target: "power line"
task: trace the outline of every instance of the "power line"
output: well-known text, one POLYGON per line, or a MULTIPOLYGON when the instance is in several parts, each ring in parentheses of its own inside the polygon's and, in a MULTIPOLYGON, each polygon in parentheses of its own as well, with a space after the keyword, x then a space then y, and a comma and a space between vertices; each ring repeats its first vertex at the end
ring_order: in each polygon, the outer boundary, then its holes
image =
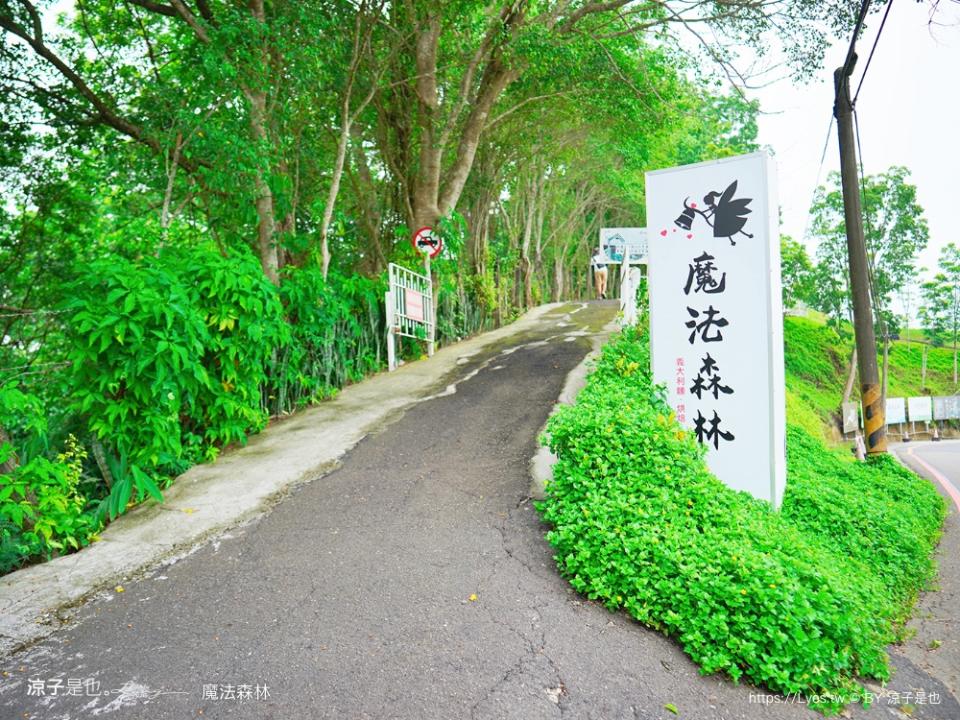
POLYGON ((869 68, 880 38, 882 34, 889 14, 892 7, 893 0, 888 0, 886 9, 884 14, 877 34, 875 38, 869 55, 853 98, 852 103, 855 106, 861 89, 869 68))
MULTIPOLYGON (((831 113, 831 115, 822 151, 813 191, 814 194, 819 186, 832 132, 833 126, 835 119, 831 113)), ((811 214, 808 206, 807 218, 801 241, 805 240, 808 236, 811 220, 811 214)), ((811 197, 811 205, 812 203, 812 195, 811 197)))
POLYGON ((853 65, 856 57, 855 50, 856 42, 862 30, 865 18, 872 0, 864 0, 861 6, 857 21, 850 43, 843 67, 845 76, 849 76, 852 72, 853 65))
MULTIPOLYGON (((875 318, 885 342, 889 340, 884 316, 880 304, 880 298, 877 291, 876 276, 873 252, 869 246, 870 242, 870 235, 868 232, 864 240, 867 246, 867 261, 868 275, 871 295, 874 300, 872 306, 875 312, 875 318)), ((863 219, 871 232, 870 223, 870 213, 867 199, 865 177, 863 166, 863 156, 859 129, 858 114, 854 106, 853 115, 858 157, 858 166, 859 170, 861 203, 863 211, 863 219)))

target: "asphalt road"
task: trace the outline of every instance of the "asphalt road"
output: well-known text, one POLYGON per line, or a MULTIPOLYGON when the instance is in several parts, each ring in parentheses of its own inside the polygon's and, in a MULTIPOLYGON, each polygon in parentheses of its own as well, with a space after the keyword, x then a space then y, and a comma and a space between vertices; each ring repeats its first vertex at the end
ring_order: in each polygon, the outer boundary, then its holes
MULTIPOLYGON (((960 440, 937 442, 919 442, 899 445, 894 448, 900 459, 935 484, 947 503, 948 513, 937 556, 940 575, 935 591, 922 595, 909 626, 917 633, 902 649, 902 653, 918 667, 941 680, 956 699, 960 697, 960 440)), ((960 704, 955 717, 960 719, 960 704)))
MULTIPOLYGON (((575 595, 557 574, 541 523, 528 498, 530 460, 536 448, 536 438, 569 372, 589 350, 585 337, 558 329, 556 312, 516 348, 496 348, 461 365, 457 391, 422 402, 354 448, 336 471, 304 485, 256 521, 233 530, 172 565, 160 568, 88 603, 69 626, 4 663, 0 697, 0 718, 277 718, 408 718, 412 720, 459 718, 733 719, 821 717, 797 703, 762 704, 760 691, 715 677, 703 677, 671 640, 575 595), (43 698, 30 694, 31 679, 45 690, 43 698)), ((594 327, 612 317, 613 306, 592 304, 567 320, 594 327)), ((949 704, 915 713, 920 717, 958 718, 949 704)), ((875 705, 869 717, 889 717, 890 710, 875 705)))

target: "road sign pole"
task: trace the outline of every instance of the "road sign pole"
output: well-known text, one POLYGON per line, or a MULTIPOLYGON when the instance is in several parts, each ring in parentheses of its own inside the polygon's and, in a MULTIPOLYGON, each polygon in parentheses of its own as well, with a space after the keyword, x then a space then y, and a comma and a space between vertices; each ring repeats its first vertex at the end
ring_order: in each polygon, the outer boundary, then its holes
POLYGON ((435 343, 435 323, 436 311, 434 299, 431 270, 431 261, 430 252, 424 254, 424 262, 425 274, 427 278, 427 287, 430 297, 428 314, 426 318, 428 322, 428 342, 427 344, 428 356, 432 357, 434 353, 435 343))
POLYGON ((394 309, 393 292, 389 289, 385 294, 386 320, 386 337, 388 364, 388 371, 393 371, 397 368, 396 357, 396 337, 394 331, 394 309))

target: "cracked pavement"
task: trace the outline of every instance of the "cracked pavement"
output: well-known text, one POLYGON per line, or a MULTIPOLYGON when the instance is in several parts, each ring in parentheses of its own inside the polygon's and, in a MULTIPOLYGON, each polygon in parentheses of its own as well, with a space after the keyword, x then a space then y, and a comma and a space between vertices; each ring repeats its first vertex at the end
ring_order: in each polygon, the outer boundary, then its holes
MULTIPOLYGON (((51 636, 3 661, 0 719, 113 717, 120 718, 450 718, 535 720, 539 718, 654 719, 678 717, 709 719, 821 717, 800 704, 761 705, 750 699, 758 690, 702 675, 672 641, 575 594, 558 575, 529 493, 529 465, 540 431, 570 372, 590 349, 590 337, 613 317, 615 305, 594 302, 572 313, 570 305, 545 315, 536 329, 509 347, 491 347, 459 364, 455 388, 417 404, 350 450, 337 470, 299 486, 269 512, 199 547, 190 555, 123 582, 124 592, 104 592, 79 609, 75 618, 51 636), (30 696, 29 680, 63 681, 57 695, 30 696), (77 694, 65 694, 69 680, 83 683, 77 694), (236 697, 246 687, 252 697, 236 697)), ((886 709, 875 706, 869 717, 889 716, 886 709)))

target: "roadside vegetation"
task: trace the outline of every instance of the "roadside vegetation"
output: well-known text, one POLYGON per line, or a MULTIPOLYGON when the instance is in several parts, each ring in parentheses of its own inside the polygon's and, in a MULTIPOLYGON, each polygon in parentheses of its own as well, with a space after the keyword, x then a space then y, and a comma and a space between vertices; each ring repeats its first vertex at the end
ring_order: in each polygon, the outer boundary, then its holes
MULTIPOLYGON (((790 422, 803 428, 812 436, 824 439, 831 445, 840 439, 840 405, 845 389, 854 344, 851 325, 844 323, 837 326, 811 312, 809 317, 784 317, 785 366, 787 381, 786 403, 790 422)), ((932 396, 951 395, 957 392, 958 386, 953 380, 953 349, 928 339, 920 330, 910 330, 911 341, 891 340, 888 354, 888 397, 932 396)), ((859 387, 855 381, 850 397, 855 401, 859 401, 859 387)))
MULTIPOLYGON (((410 246, 414 230, 430 225, 444 240, 444 252, 432 261, 438 340, 442 344, 503 324, 540 302, 590 296, 589 262, 600 227, 635 224, 643 213, 643 172, 756 150, 756 104, 713 83, 711 70, 669 38, 671 19, 656 7, 642 21, 607 3, 316 2, 52 3, 0 2, 0 391, 0 573, 69 552, 93 540, 106 522, 145 498, 158 498, 176 475, 259 432, 272 418, 328 398, 345 385, 383 368, 386 354, 384 293, 389 262, 419 271, 424 259, 410 246)), ((800 13, 795 21, 765 17, 749 4, 702 19, 720 32, 759 44, 769 28, 797 51, 794 67, 807 71, 823 49, 810 27, 844 33, 852 22, 840 1, 822 6, 790 0, 800 13)), ((412 342, 402 352, 410 360, 423 351, 412 342)))
MULTIPOLYGON (((836 712, 859 694, 861 678, 885 679, 890 675, 885 647, 899 638, 917 594, 935 574, 932 556, 945 514, 945 504, 932 486, 888 458, 856 464, 847 450, 830 450, 819 437, 817 406, 798 416, 796 409, 827 390, 817 380, 838 375, 830 353, 789 358, 788 478, 785 498, 779 513, 748 494, 731 490, 707 471, 702 446, 674 418, 660 388, 652 386, 647 332, 628 328, 609 342, 575 404, 558 410, 547 427, 548 442, 559 459, 540 508, 559 569, 575 589, 613 610, 620 608, 644 624, 673 637, 705 673, 720 673, 783 693, 801 693, 824 712, 836 712)), ((790 320, 792 341, 829 330, 790 320)))

